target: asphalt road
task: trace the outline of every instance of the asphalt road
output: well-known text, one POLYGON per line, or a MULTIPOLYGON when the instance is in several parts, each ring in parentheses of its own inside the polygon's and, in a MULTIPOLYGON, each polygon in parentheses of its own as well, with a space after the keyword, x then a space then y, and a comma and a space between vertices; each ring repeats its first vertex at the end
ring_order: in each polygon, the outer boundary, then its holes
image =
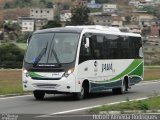
MULTIPOLYGON (((73 115, 74 114, 85 114, 83 113, 85 112, 80 110, 86 109, 92 106, 101 105, 116 102, 122 101, 126 101, 128 99, 134 99, 147 97, 152 96, 159 94, 160 94, 160 80, 159 82, 143 83, 133 86, 132 87, 126 94, 120 95, 113 95, 110 91, 103 93, 99 93, 90 95, 89 97, 83 100, 79 101, 73 99, 71 95, 47 95, 43 101, 36 101, 32 95, 4 98, 0 98, 0 114, 4 115, 9 114, 18 115, 16 114, 26 114, 19 118, 23 117, 27 117, 25 118, 28 119, 26 113, 27 114, 31 114, 30 117, 45 115, 41 117, 45 117, 50 118, 54 117, 54 114, 60 113, 73 115)), ((57 120, 59 119, 63 120, 63 116, 61 117, 57 116, 59 117, 55 119, 57 120)), ((75 116, 71 116, 71 117, 75 119, 75 116)), ((80 118, 84 116, 82 116, 77 117, 80 118)), ((86 116, 87 118, 92 116, 86 116)), ((41 118, 37 118, 38 120, 41 118)))

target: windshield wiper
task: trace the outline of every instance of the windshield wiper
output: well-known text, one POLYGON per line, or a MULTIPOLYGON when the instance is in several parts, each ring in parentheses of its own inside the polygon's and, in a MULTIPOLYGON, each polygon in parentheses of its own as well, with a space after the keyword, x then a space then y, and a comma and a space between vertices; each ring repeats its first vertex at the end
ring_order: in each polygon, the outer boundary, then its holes
POLYGON ((46 52, 48 47, 48 43, 47 41, 46 47, 42 49, 40 53, 35 60, 33 64, 34 67, 37 65, 43 56, 45 53, 46 55, 46 52))
POLYGON ((58 58, 56 51, 55 51, 53 47, 52 50, 53 55, 54 55, 59 67, 61 67, 61 64, 58 58))

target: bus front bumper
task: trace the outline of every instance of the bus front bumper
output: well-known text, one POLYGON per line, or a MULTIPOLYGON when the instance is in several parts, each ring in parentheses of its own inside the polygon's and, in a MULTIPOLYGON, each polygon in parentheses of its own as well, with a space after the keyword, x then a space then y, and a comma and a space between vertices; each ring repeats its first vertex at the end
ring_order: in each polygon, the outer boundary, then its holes
POLYGON ((35 79, 37 80, 30 78, 32 77, 24 77, 23 75, 23 81, 22 79, 23 85, 23 90, 26 91, 53 91, 53 93, 57 92, 58 93, 71 93, 76 91, 75 85, 76 79, 74 75, 72 74, 70 75, 66 78, 67 77, 62 77, 61 79, 57 80, 41 80, 35 79))

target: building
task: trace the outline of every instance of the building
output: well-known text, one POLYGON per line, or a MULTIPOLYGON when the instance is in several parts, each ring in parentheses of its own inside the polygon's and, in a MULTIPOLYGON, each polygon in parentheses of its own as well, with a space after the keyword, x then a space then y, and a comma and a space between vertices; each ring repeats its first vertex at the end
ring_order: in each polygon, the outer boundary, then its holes
POLYGON ((91 0, 91 2, 89 3, 87 3, 87 7, 90 8, 97 8, 98 9, 102 7, 102 4, 98 4, 94 1, 96 0, 91 0))
POLYGON ((62 11, 60 15, 60 19, 62 26, 65 26, 67 22, 69 22, 72 15, 71 11, 69 10, 65 10, 63 11, 62 11))
POLYGON ((153 25, 150 27, 150 37, 159 38, 160 34, 160 30, 159 25, 155 25, 157 24, 153 25))
POLYGON ((117 27, 122 27, 123 26, 123 22, 122 17, 121 17, 117 15, 112 15, 111 19, 112 23, 111 25, 117 27))
POLYGON ((45 25, 48 23, 48 20, 44 18, 38 18, 40 19, 35 19, 35 30, 39 30, 45 25))
POLYGON ((31 9, 30 10, 30 17, 33 18, 38 19, 42 19, 53 20, 54 18, 54 9, 52 8, 41 8, 43 9, 39 8, 33 8, 31 9))
POLYGON ((95 13, 90 13, 90 15, 89 15, 92 22, 96 25, 102 25, 107 26, 111 26, 112 21, 111 20, 111 15, 110 14, 106 14, 99 12, 95 13))
POLYGON ((135 6, 135 7, 139 6, 140 2, 136 0, 130 0, 129 3, 130 6, 135 6))
POLYGON ((21 28, 22 33, 29 32, 33 32, 34 31, 35 19, 34 18, 24 17, 19 17, 19 23, 22 29, 21 28))
POLYGON ((117 5, 115 4, 103 4, 102 8, 102 12, 105 13, 115 13, 117 10, 117 5))
POLYGON ((140 26, 138 25, 128 25, 129 29, 129 32, 134 33, 136 33, 141 34, 142 31, 140 26))
POLYGON ((144 18, 140 17, 139 21, 139 25, 143 28, 144 27, 148 27, 149 25, 149 27, 153 25, 159 25, 160 23, 160 21, 158 19, 154 19, 154 17, 150 16, 152 17, 147 17, 149 18, 145 17, 147 18, 142 17, 144 18))
POLYGON ((138 23, 142 20, 150 20, 154 18, 154 16, 150 14, 147 13, 147 11, 133 11, 129 13, 131 16, 131 22, 135 24, 139 24, 140 26, 140 23, 138 23))

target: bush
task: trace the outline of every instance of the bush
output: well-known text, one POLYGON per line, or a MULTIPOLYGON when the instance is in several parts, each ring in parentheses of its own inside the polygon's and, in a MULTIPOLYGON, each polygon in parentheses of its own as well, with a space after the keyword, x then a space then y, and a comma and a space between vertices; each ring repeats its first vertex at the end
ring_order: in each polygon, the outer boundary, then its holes
POLYGON ((15 42, 20 43, 27 43, 27 40, 31 34, 32 33, 28 32, 27 33, 20 35, 18 40, 15 42))
POLYGON ((4 44, 0 45, 0 68, 21 68, 22 66, 24 54, 24 50, 20 49, 19 47, 14 44, 8 43, 9 44, 4 44))

